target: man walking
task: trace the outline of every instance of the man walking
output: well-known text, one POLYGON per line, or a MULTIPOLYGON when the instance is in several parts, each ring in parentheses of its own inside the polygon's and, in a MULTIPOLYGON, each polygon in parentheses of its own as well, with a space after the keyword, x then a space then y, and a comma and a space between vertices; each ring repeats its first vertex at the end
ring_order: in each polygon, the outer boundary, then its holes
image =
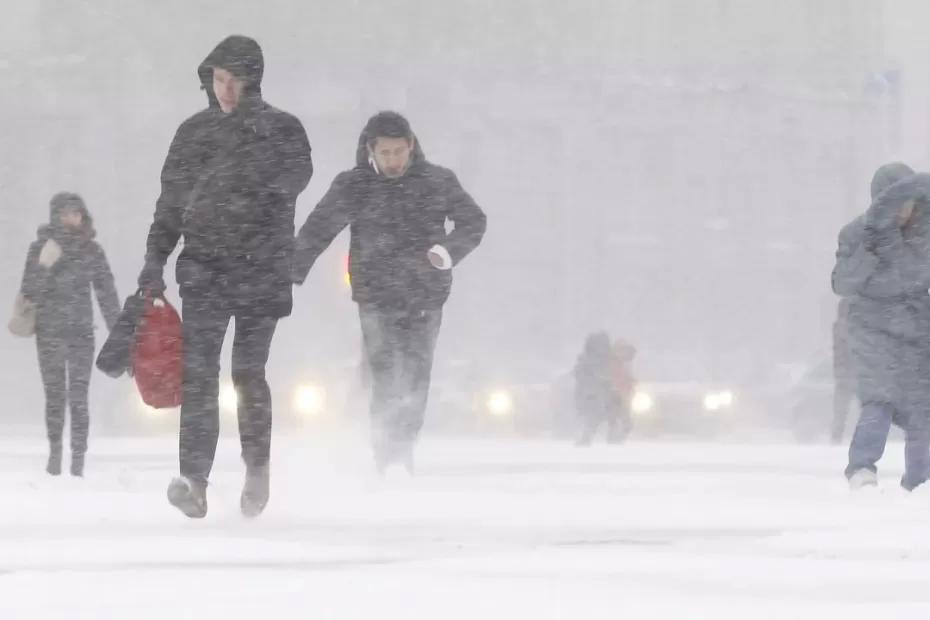
POLYGON ((414 443, 424 422, 435 346, 442 319, 442 310, 452 287, 452 269, 480 244, 486 228, 486 216, 449 170, 428 162, 406 118, 394 112, 382 112, 371 118, 359 138, 356 167, 339 175, 299 232, 295 256, 295 281, 302 284, 316 259, 345 227, 351 227, 350 272, 354 300, 358 303, 364 343, 372 374, 372 441, 376 466, 381 471, 398 462, 412 472, 414 443), (454 227, 449 233, 447 223, 454 227))
POLYGON ((846 475, 853 489, 878 485, 877 464, 883 455, 891 425, 896 423, 906 431, 905 474, 900 483, 909 492, 930 479, 930 293, 930 174, 916 174, 904 164, 894 163, 882 167, 876 172, 872 185, 872 203, 866 213, 847 225, 840 233, 836 264, 832 276, 833 292, 849 300, 848 324, 850 350, 856 375, 856 387, 862 410, 850 447, 846 475))
POLYGON ((232 355, 232 375, 238 398, 238 418, 243 460, 247 470, 241 501, 243 515, 259 516, 268 501, 272 402, 264 371, 278 320, 290 314, 292 307, 291 267, 293 250, 295 201, 312 177, 311 149, 300 120, 265 103, 261 90, 264 62, 260 46, 250 38, 235 35, 222 41, 197 69, 209 106, 181 124, 169 150, 161 176, 162 190, 148 238, 145 264, 138 285, 154 295, 164 291, 163 267, 182 236, 185 244, 177 262, 177 279, 183 300, 184 346, 184 379, 180 431, 180 476, 169 485, 168 500, 188 517, 201 518, 207 513, 206 489, 215 454, 219 429, 218 394, 220 353, 228 324, 235 318, 235 336, 232 355))

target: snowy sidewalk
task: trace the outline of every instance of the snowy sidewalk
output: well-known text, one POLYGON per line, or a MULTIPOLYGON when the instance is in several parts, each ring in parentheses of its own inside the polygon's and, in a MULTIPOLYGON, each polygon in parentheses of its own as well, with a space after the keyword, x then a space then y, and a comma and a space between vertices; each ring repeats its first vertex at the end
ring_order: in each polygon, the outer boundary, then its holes
POLYGON ((93 440, 86 480, 46 477, 42 441, 0 440, 0 618, 194 619, 282 618, 437 619, 534 618, 775 618, 842 617, 846 619, 930 612, 930 489, 908 496, 896 488, 901 469, 900 446, 890 446, 880 491, 851 495, 843 481, 844 450, 821 446, 731 445, 644 443, 584 450, 554 443, 457 441, 426 437, 419 455, 417 478, 375 478, 362 440, 297 437, 275 438, 270 509, 257 522, 245 521, 237 512, 242 474, 235 440, 222 439, 209 497, 210 513, 204 522, 189 522, 165 503, 164 489, 175 468, 176 438, 93 440))

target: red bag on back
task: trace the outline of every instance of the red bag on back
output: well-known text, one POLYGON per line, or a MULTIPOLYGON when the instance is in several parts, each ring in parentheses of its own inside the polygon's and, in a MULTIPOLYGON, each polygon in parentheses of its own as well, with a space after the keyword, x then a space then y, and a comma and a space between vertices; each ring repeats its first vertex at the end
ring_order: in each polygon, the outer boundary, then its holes
POLYGON ((183 345, 182 322, 176 309, 162 297, 156 298, 147 297, 145 304, 145 308, 135 334, 135 343, 133 355, 133 368, 135 381, 143 401, 155 409, 180 407, 182 400, 183 361, 182 354, 183 345))

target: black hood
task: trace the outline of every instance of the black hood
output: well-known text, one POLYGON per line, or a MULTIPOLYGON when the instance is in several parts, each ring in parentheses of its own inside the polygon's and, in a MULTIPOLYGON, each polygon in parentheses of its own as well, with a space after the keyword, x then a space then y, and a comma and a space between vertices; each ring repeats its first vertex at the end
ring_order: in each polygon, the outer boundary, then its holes
POLYGON ((245 82, 244 95, 251 97, 261 97, 261 84, 263 76, 264 64, 263 54, 260 45, 253 39, 239 35, 233 35, 223 40, 204 60, 198 68, 198 74, 202 87, 206 92, 211 109, 220 107, 213 91, 213 69, 218 67, 226 70, 245 82))
MULTIPOLYGON (((406 122, 399 114, 391 112, 382 112, 370 118, 360 135, 357 148, 356 161, 356 167, 372 170, 369 159, 368 143, 372 140, 377 137, 377 129, 381 121, 385 116, 390 115, 398 118, 406 122)), ((413 170, 420 167, 426 160, 420 141, 412 130, 409 131, 410 135, 414 140, 414 150, 409 170, 413 170)))
POLYGON ((590 334, 587 338, 585 344, 585 354, 594 356, 599 355, 609 355, 611 347, 610 337, 606 331, 601 331, 590 334))
POLYGON ((53 236, 58 237, 65 233, 59 221, 60 213, 67 208, 77 210, 82 214, 83 224, 80 236, 87 240, 95 239, 96 235, 93 218, 81 196, 71 192, 60 192, 52 197, 49 206, 50 210, 49 223, 39 228, 38 234, 40 239, 46 239, 53 236))
POLYGON ((871 198, 875 198, 884 191, 899 181, 915 174, 913 170, 905 164, 898 162, 894 162, 885 165, 879 168, 874 175, 871 184, 871 198))

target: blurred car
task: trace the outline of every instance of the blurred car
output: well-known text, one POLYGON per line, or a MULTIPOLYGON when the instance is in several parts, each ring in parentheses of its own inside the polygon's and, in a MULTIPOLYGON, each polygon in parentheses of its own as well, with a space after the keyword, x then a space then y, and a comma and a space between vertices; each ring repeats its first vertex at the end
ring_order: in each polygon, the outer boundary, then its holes
MULTIPOLYGON (((275 428, 295 428, 333 423, 341 420, 345 414, 349 397, 355 390, 353 368, 343 364, 337 364, 327 370, 318 370, 291 372, 283 376, 270 373, 275 428)), ((101 429, 110 433, 136 433, 143 434, 176 431, 178 427, 179 409, 156 409, 144 404, 132 379, 122 378, 107 389, 99 408, 101 429)), ((219 394, 219 405, 221 420, 221 433, 237 433, 236 418, 239 397, 230 378, 221 376, 219 394)))
POLYGON ((724 385, 700 381, 652 381, 639 384, 631 400, 630 411, 633 422, 633 432, 640 435, 653 436, 661 434, 711 435, 735 428, 739 411, 737 396, 734 390, 724 385))
MULTIPOLYGON (((480 372, 479 367, 462 363, 455 374, 441 373, 434 385, 431 407, 433 411, 428 421, 434 428, 490 434, 514 434, 522 436, 545 436, 574 440, 582 429, 576 409, 574 395, 575 381, 573 371, 553 372, 552 366, 538 364, 522 369, 509 368, 502 372, 480 372)), ((655 380, 639 384, 630 404, 634 433, 650 436, 665 434, 711 435, 738 425, 737 415, 742 413, 735 388, 718 383, 683 380, 679 381, 655 380)))
POLYGON ((425 428, 444 433, 529 436, 548 432, 550 425, 550 383, 544 374, 533 368, 494 370, 471 360, 454 360, 437 366, 434 372, 425 428))

